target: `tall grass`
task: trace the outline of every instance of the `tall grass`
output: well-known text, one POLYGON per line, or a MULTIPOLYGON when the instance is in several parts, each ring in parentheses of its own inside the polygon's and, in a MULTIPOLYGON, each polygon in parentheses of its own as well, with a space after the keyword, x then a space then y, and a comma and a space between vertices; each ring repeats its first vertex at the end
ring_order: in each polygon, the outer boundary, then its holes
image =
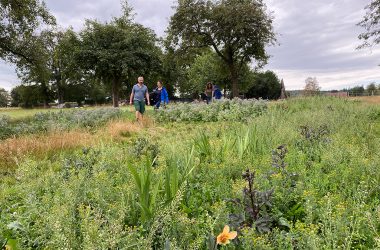
POLYGON ((138 136, 115 141, 106 141, 93 147, 59 154, 53 158, 38 160, 27 158, 19 162, 14 176, 3 177, 0 181, 0 243, 7 241, 16 242, 20 248, 63 249, 155 249, 207 249, 207 240, 220 233, 226 224, 238 232, 238 239, 232 240, 227 249, 379 249, 380 206, 380 173, 378 169, 380 162, 380 107, 341 99, 317 97, 313 98, 290 100, 271 104, 266 112, 246 122, 184 123, 180 122, 163 124, 153 127, 133 130, 138 136), (255 176, 252 194, 267 202, 264 220, 254 222, 240 216, 250 213, 249 207, 235 205, 246 198, 247 184, 242 175, 248 168, 255 176), (266 194, 257 190, 274 190, 271 199, 264 199, 266 194), (263 222, 270 230, 265 233, 257 229, 263 222))

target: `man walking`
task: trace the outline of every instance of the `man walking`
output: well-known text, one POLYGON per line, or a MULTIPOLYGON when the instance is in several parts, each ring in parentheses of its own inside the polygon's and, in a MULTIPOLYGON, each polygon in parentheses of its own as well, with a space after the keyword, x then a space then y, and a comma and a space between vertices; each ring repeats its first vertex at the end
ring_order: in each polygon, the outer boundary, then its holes
POLYGON ((138 83, 133 86, 132 91, 130 98, 130 104, 131 106, 133 102, 136 112, 136 120, 141 122, 143 118, 143 115, 145 111, 145 97, 149 105, 150 105, 150 101, 149 96, 148 89, 146 85, 144 85, 144 79, 141 75, 139 78, 138 76, 138 83))

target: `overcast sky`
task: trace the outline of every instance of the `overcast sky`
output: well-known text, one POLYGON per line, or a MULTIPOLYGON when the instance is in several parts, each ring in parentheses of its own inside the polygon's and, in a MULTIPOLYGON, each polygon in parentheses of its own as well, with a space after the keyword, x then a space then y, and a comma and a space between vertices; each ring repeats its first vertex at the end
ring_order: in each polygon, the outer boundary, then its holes
MULTIPOLYGON (((365 13, 364 8, 371 0, 316 0, 312 1, 298 0, 266 0, 268 10, 272 11, 275 18, 274 24, 279 44, 278 46, 267 48, 271 56, 268 65, 264 68, 275 71, 278 76, 284 79, 287 89, 299 89, 303 87, 305 79, 310 76, 317 78, 323 90, 337 89, 357 85, 363 85, 375 81, 380 83, 380 46, 371 50, 354 50, 360 43, 357 37, 363 29, 356 26, 365 13)), ((119 16, 121 12, 120 0, 45 0, 50 11, 56 16, 58 24, 64 28, 71 26, 78 32, 82 27, 85 19, 96 19, 100 21, 110 20, 114 16, 119 16)), ((134 9, 136 21, 152 29, 160 36, 164 36, 170 17, 173 13, 172 7, 175 2, 171 0, 130 0, 129 3, 134 9)), ((19 82, 12 66, 5 63, 0 63, 0 86, 9 90, 19 82)))

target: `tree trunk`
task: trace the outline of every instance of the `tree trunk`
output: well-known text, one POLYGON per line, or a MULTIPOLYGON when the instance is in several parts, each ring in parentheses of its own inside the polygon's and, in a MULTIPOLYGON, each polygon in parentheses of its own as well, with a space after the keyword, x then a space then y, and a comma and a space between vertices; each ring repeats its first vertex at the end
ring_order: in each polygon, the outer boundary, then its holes
POLYGON ((120 79, 118 78, 114 78, 112 84, 112 91, 113 103, 113 107, 119 107, 119 98, 120 84, 121 86, 120 82, 120 79))
POLYGON ((232 88, 232 98, 239 97, 239 92, 238 83, 239 85, 238 77, 235 66, 232 62, 229 66, 231 80, 232 88))
POLYGON ((61 104, 64 102, 64 87, 62 85, 62 80, 60 79, 56 79, 57 83, 56 82, 57 86, 57 91, 58 99, 58 103, 61 104))
POLYGON ((42 93, 44 102, 44 108, 49 108, 49 97, 48 88, 46 83, 42 83, 41 85, 42 89, 42 93))

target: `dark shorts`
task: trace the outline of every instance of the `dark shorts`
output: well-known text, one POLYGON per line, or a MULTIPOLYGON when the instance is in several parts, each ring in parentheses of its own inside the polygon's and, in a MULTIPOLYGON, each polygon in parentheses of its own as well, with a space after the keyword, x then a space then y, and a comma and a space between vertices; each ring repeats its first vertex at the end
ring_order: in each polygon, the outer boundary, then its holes
POLYGON ((133 104, 134 103, 135 110, 141 113, 142 115, 145 111, 145 101, 142 101, 134 100, 133 104))

